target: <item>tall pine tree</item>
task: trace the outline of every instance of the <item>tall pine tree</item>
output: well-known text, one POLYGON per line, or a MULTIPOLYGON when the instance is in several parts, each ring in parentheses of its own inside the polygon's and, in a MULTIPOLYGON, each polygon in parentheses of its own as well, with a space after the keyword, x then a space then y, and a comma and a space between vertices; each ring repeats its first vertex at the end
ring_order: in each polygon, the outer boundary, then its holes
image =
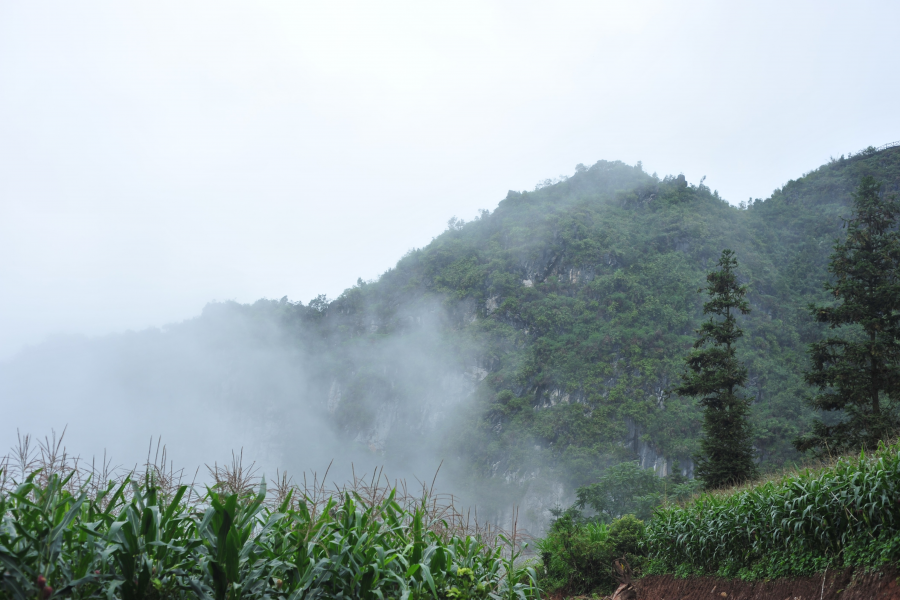
POLYGON ((834 280, 825 284, 825 289, 833 294, 835 301, 832 305, 810 305, 810 311, 818 322, 828 324, 831 330, 844 328, 840 336, 833 335, 809 346, 812 367, 805 375, 805 380, 819 391, 807 401, 813 408, 831 415, 829 422, 815 421, 811 432, 793 442, 800 451, 813 449, 819 455, 875 447, 878 441, 897 434, 900 393, 900 235, 897 228, 900 206, 895 197, 885 198, 881 193, 881 184, 868 176, 863 178, 853 196, 853 211, 850 219, 845 221, 847 232, 845 239, 835 244, 829 268, 834 280))
POLYGON ((739 390, 747 382, 747 370, 735 357, 735 342, 744 334, 736 321, 736 313, 746 314, 751 311, 745 297, 747 287, 738 284, 736 273, 737 261, 732 250, 725 249, 718 263, 719 270, 708 273, 706 291, 710 299, 704 305, 704 314, 713 315, 696 331, 699 335, 693 350, 686 358, 687 368, 682 376, 682 384, 672 391, 680 395, 700 398, 699 402, 704 410, 703 435, 700 454, 695 459, 697 463, 697 475, 708 489, 741 483, 755 476, 757 472, 751 440, 752 432, 749 422, 750 399, 739 390))

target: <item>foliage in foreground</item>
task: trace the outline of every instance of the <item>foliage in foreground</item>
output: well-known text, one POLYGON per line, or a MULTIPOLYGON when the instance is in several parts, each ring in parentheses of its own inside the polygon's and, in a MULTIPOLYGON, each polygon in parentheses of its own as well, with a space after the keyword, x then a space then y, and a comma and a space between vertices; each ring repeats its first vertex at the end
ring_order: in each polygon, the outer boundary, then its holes
POLYGON ((67 479, 56 474, 41 479, 36 471, 10 491, 0 491, 0 562, 3 570, 0 582, 0 598, 24 599, 66 597, 77 598, 194 598, 224 600, 242 598, 380 598, 435 598, 465 600, 472 598, 536 599, 535 574, 529 567, 516 567, 515 539, 492 548, 477 536, 449 534, 445 523, 430 523, 427 501, 403 507, 392 492, 376 503, 367 503, 354 492, 321 505, 304 497, 293 502, 290 494, 276 507, 267 506, 265 481, 249 494, 226 493, 215 487, 197 504, 184 500, 190 488, 181 486, 168 496, 149 475, 140 483, 127 479, 90 495, 85 485, 71 493, 67 479))
POLYGON ((563 515, 554 522, 546 537, 538 542, 542 563, 539 573, 541 588, 547 591, 581 595, 595 593, 609 593, 616 587, 613 565, 615 560, 624 556, 638 575, 644 560, 641 545, 644 535, 644 523, 631 515, 626 515, 608 524, 592 521, 581 521, 570 511, 563 515))
POLYGON ((658 509, 647 527, 646 547, 650 556, 647 572, 686 575, 712 574, 749 579, 766 578, 811 574, 829 567, 858 566, 870 567, 900 561, 900 444, 880 445, 876 452, 838 460, 832 467, 806 471, 729 495, 712 493, 703 495, 685 506, 669 506, 658 509))
POLYGON ((568 509, 553 511, 557 517, 544 538, 537 543, 541 558, 539 586, 547 592, 585 595, 597 592, 606 593, 615 588, 614 560, 624 557, 639 575, 646 551, 642 549, 644 526, 642 521, 650 518, 655 508, 663 503, 688 498, 697 491, 701 482, 697 480, 688 480, 682 476, 676 462, 673 473, 663 478, 651 470, 641 468, 637 462, 625 462, 608 468, 596 483, 578 489, 576 503, 568 509), (591 516, 582 514, 586 508, 591 516))

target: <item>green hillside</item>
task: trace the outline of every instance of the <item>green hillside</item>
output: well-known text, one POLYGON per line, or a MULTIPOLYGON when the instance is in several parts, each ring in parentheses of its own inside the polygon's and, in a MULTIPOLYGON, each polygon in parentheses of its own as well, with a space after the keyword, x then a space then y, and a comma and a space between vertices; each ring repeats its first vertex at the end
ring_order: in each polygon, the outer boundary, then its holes
POLYGON ((897 563, 898 445, 729 493, 713 492, 686 500, 697 488, 690 482, 702 416, 694 401, 671 393, 702 320, 702 284, 725 247, 735 251, 752 312, 740 318, 739 358, 748 366, 752 421, 763 473, 800 458, 790 442, 809 427, 813 416, 804 403, 807 344, 825 333, 808 315, 807 304, 829 302, 823 288, 830 255, 859 180, 868 174, 883 182, 886 193, 900 193, 900 147, 835 160, 759 199, 735 208, 703 184, 691 185, 682 176, 660 179, 635 166, 603 161, 534 192, 510 192, 495 210, 467 223, 452 219, 447 230, 424 248, 411 251, 375 282, 360 282, 333 300, 211 303, 199 317, 167 328, 92 339, 64 338, 29 349, 0 366, 0 398, 27 406, 49 422, 59 417, 40 405, 48 398, 86 411, 103 441, 151 427, 157 414, 206 444, 240 433, 264 450, 272 505, 265 509, 266 487, 232 454, 232 467, 208 469, 223 486, 201 496, 204 514, 194 510, 172 462, 147 454, 146 479, 128 495, 125 476, 106 490, 92 460, 89 471, 47 437, 37 450, 24 438, 9 457, 0 457, 0 534, 0 553, 9 567, 0 586, 45 595, 155 589, 158 596, 309 593, 365 597, 376 594, 478 598, 501 594, 532 598, 538 590, 579 593, 611 590, 609 563, 626 554, 638 574, 711 575, 760 579, 897 563), (485 523, 541 534, 537 571, 516 567, 485 523), (428 477, 444 461, 431 503, 389 477, 428 477), (325 493, 327 483, 350 477, 357 496, 325 493), (459 507, 477 505, 476 514, 460 510, 443 492, 462 495, 459 507), (334 471, 307 479, 304 474, 331 463, 334 471), (581 507, 599 513, 595 521, 580 521, 581 507))
MULTIPOLYGON (((411 411, 435 390, 434 362, 395 359, 392 349, 399 340, 415 340, 417 354, 477 375, 476 402, 442 426, 442 453, 459 458, 473 478, 495 475, 507 482, 551 472, 553 479, 574 487, 593 481, 609 465, 638 458, 644 466, 670 472, 675 462, 688 474, 699 433, 700 414, 693 401, 667 394, 701 319, 700 287, 723 247, 736 251, 741 279, 749 285, 752 313, 740 321, 745 333, 738 352, 750 370, 748 389, 756 398, 751 412, 764 469, 796 458, 790 441, 804 430, 812 416, 802 403, 806 344, 822 334, 805 311, 809 302, 825 302, 822 286, 833 241, 840 233, 852 190, 865 173, 884 181, 887 192, 900 190, 900 147, 835 160, 738 209, 705 186, 688 184, 682 176, 661 178, 620 162, 599 162, 561 182, 529 192, 510 192, 497 208, 468 223, 455 221, 427 247, 410 252, 376 282, 360 282, 330 303, 321 298, 307 305, 265 301, 240 309, 256 315, 277 315, 317 363, 322 395, 339 383, 343 391, 333 419, 349 436, 372 420, 379 403, 391 401, 411 411), (422 319, 433 318, 434 329, 422 327, 422 319)), ((406 435, 415 440, 417 428, 411 420, 406 435)), ((390 439, 379 452, 392 453, 390 439)))

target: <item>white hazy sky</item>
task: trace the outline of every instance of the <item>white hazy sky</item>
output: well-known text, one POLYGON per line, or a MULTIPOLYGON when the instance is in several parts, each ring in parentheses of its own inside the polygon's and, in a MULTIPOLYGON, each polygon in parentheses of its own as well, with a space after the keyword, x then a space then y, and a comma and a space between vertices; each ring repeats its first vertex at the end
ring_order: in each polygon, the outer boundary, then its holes
POLYGON ((53 333, 99 334, 165 324, 196 315, 207 301, 287 296, 305 301, 322 292, 333 297, 360 278, 374 279, 410 248, 423 246, 444 229, 451 215, 469 219, 481 208, 493 209, 509 189, 533 189, 536 182, 602 159, 643 162, 646 171, 700 178, 732 202, 769 195, 774 188, 842 153, 900 139, 900 52, 896 44, 900 2, 828 1, 682 2, 595 1, 585 2, 393 2, 121 2, 0 2, 0 359, 53 333))

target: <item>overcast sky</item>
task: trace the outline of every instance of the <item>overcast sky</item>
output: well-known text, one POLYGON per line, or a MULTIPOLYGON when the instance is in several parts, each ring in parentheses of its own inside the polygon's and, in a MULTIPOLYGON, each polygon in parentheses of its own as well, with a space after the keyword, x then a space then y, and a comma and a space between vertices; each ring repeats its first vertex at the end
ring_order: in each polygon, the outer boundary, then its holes
POLYGON ((0 2, 0 359, 58 332, 96 334, 157 326, 195 316, 209 300, 335 296, 358 279, 374 279, 410 248, 426 245, 455 216, 469 220, 481 208, 493 209, 505 195, 602 159, 642 162, 646 171, 705 180, 732 203, 769 195, 773 189, 840 154, 900 139, 900 53, 896 46, 899 2, 599 2, 370 2, 0 2))

